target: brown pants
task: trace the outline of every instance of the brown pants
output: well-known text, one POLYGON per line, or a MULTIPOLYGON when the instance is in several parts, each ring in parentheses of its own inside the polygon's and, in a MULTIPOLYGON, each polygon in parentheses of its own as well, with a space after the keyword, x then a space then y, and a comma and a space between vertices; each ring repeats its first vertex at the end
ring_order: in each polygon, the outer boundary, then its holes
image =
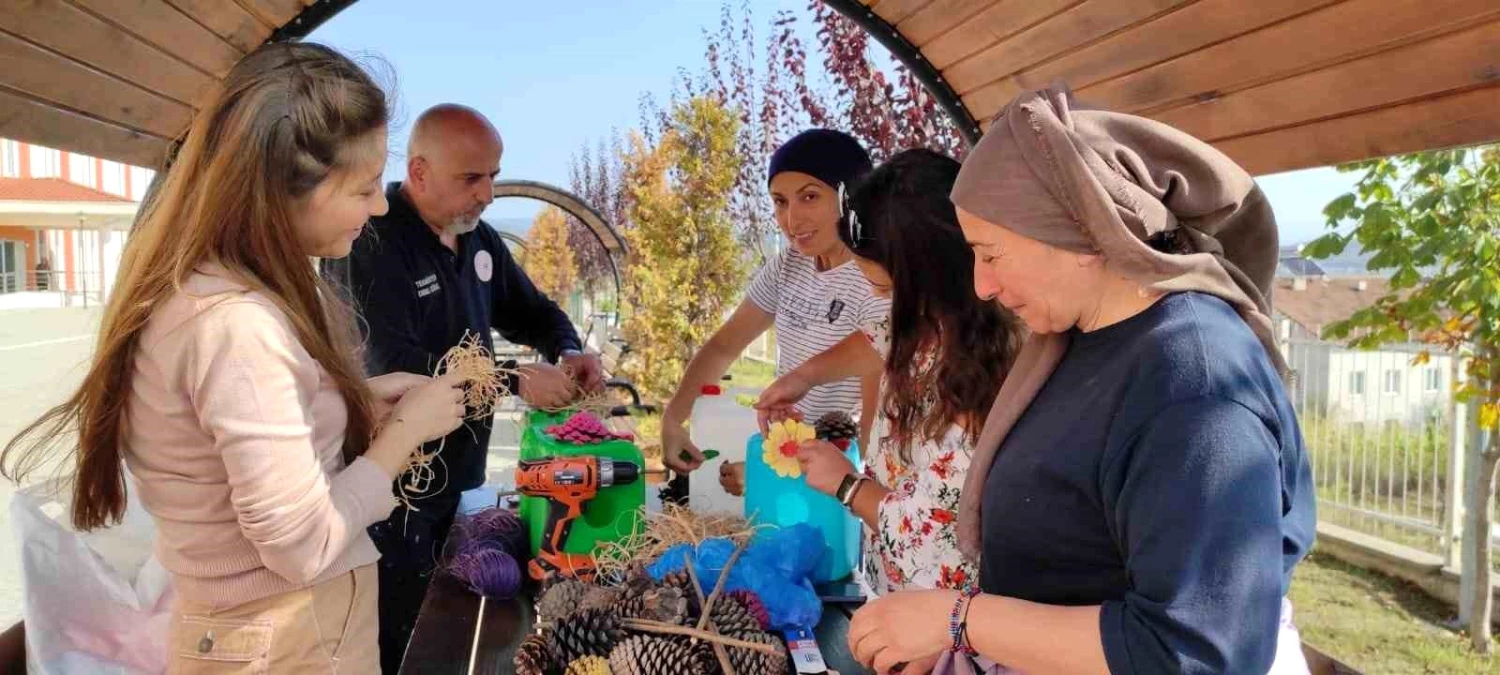
POLYGON ((377 571, 374 565, 367 565, 311 587, 225 608, 215 607, 205 603, 179 601, 171 625, 167 672, 171 675, 251 675, 293 673, 339 673, 362 674, 379 672, 377 571))

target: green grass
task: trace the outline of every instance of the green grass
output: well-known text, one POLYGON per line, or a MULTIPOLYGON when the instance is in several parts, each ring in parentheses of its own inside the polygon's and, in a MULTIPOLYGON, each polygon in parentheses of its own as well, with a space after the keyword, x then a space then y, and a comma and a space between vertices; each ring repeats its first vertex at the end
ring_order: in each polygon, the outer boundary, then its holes
POLYGON ((732 385, 738 388, 763 388, 771 384, 775 379, 775 365, 771 363, 764 363, 743 358, 734 362, 729 371, 732 385))
POLYGON ((1446 629, 1442 624, 1454 614, 1448 607, 1412 585, 1348 564, 1328 556, 1314 554, 1298 566, 1290 593, 1297 626, 1305 642, 1360 671, 1371 675, 1389 673, 1475 674, 1500 672, 1500 656, 1485 657, 1472 652, 1466 635, 1446 629))

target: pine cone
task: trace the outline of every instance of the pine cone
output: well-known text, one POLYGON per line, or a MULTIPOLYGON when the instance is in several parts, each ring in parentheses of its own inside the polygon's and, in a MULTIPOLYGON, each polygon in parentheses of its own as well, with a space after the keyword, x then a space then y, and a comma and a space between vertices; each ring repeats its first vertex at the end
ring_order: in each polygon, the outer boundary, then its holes
POLYGON ((685 568, 665 575, 661 581, 661 585, 674 587, 682 589, 693 595, 695 587, 692 577, 685 568))
POLYGON ((625 595, 618 606, 618 614, 624 618, 639 618, 682 625, 687 621, 691 606, 682 589, 669 586, 647 587, 639 592, 625 595))
POLYGON ((762 632, 736 636, 739 640, 775 646, 778 655, 773 656, 749 649, 726 646, 730 663, 737 673, 775 675, 786 672, 787 664, 787 655, 785 647, 779 639, 762 632))
POLYGON ((815 424, 815 430, 818 438, 830 441, 850 440, 857 437, 859 431, 858 426, 848 414, 843 412, 830 412, 819 418, 815 424))
MULTIPOLYGON (((712 674, 720 673, 721 668, 712 644, 706 641, 700 640, 685 636, 673 636, 669 639, 687 648, 689 654, 690 668, 693 672, 700 672, 712 674)), ((742 675, 750 675, 748 672, 742 675)))
POLYGON ((758 622, 762 631, 768 631, 770 627, 770 621, 769 612, 759 597, 752 591, 746 590, 731 591, 726 596, 739 602, 758 622))
POLYGON ((592 609, 607 610, 614 611, 621 599, 621 592, 615 589, 599 586, 590 586, 577 607, 578 611, 592 609))
POLYGON ((624 597, 628 597, 642 593, 659 585, 645 569, 644 567, 638 564, 633 564, 625 571, 623 583, 621 587, 624 597))
POLYGON ((532 634, 522 641, 518 647, 513 658, 513 663, 516 675, 547 675, 555 671, 557 664, 553 661, 546 636, 538 634, 532 634))
POLYGON ((577 611, 590 588, 587 584, 573 579, 568 579, 552 584, 539 598, 537 605, 537 614, 540 622, 552 623, 568 617, 577 611))
POLYGON ((698 591, 690 574, 685 569, 665 575, 661 583, 662 586, 680 589, 688 602, 689 614, 692 618, 698 616, 701 609, 698 599, 698 591))
POLYGON ((603 610, 580 610, 569 617, 558 621, 551 632, 549 642, 554 660, 559 663, 569 663, 585 656, 608 656, 614 648, 625 636, 617 616, 611 612, 603 610))
POLYGON ((715 601, 711 614, 711 620, 720 634, 737 638, 745 634, 759 633, 763 630, 758 620, 739 601, 726 597, 722 597, 715 601))
POLYGON ((589 656, 574 661, 566 668, 565 675, 612 675, 608 661, 604 657, 596 656, 589 656))
MULTIPOLYGON (((692 647, 684 640, 673 640, 643 635, 629 638, 618 645, 609 656, 609 663, 613 675, 710 675, 715 671, 706 665, 701 657, 703 652, 692 647)), ((743 671, 748 675, 758 671, 743 671)))

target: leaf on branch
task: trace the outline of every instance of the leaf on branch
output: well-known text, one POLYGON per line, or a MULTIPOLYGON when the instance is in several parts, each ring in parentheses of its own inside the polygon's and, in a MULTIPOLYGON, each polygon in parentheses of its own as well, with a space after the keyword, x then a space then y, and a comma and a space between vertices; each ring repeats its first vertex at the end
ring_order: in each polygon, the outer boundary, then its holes
POLYGON ((1328 204, 1324 209, 1323 213, 1330 223, 1335 223, 1349 216, 1351 212, 1355 209, 1357 202, 1356 194, 1350 193, 1346 193, 1328 204))
POLYGON ((1301 252, 1303 256, 1309 259, 1325 259, 1342 253, 1347 246, 1348 238, 1337 233, 1330 233, 1322 236, 1305 245, 1301 252))

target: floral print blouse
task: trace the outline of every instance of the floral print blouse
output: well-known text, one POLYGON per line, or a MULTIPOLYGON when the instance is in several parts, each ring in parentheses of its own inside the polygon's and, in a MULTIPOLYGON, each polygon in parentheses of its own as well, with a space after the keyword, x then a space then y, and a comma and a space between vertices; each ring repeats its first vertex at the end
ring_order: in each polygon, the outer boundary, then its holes
MULTIPOLYGON (((890 491, 879 506, 876 528, 864 527, 863 577, 867 590, 878 595, 909 589, 977 589, 978 579, 977 568, 964 560, 958 548, 955 524, 960 492, 972 459, 972 446, 957 423, 938 442, 918 441, 910 448, 910 462, 904 464, 894 443, 888 440, 891 422, 882 415, 876 422, 872 443, 864 458, 866 474, 890 491)), ((890 354, 889 316, 860 327, 884 359, 890 354)))

